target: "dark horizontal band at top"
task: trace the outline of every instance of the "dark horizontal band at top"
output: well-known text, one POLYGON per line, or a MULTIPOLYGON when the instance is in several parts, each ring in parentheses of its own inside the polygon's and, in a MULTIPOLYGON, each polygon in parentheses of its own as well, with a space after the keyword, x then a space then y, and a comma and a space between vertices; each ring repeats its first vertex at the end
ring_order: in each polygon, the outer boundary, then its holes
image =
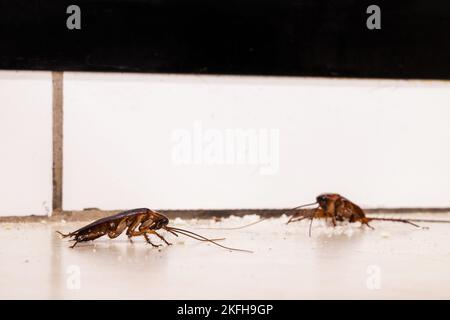
POLYGON ((0 69, 143 72, 166 73, 345 77, 440 79, 450 79, 450 2, 442 0, 398 0, 394 1, 342 0, 338 1, 322 0, 219 0, 215 1, 201 0, 84 0, 78 1, 28 0, 0 1, 0 69), (66 25, 68 17, 67 7, 75 2, 81 9, 80 29, 69 30, 66 25), (369 29, 366 23, 369 15, 366 8, 375 3, 380 9, 380 29, 369 29))

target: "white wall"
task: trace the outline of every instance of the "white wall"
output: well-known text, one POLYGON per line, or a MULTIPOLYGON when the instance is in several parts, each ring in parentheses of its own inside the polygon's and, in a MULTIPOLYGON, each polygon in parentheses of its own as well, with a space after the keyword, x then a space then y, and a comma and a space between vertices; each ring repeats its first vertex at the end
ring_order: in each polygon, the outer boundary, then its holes
POLYGON ((425 206, 450 206, 450 82, 312 79, 115 74, 65 73, 64 209, 78 209, 96 207, 111 209, 145 206, 153 208, 265 208, 288 207, 310 201, 320 192, 339 192, 364 206, 416 207, 425 206), (243 164, 228 164, 226 157, 241 150, 235 147, 220 153, 220 139, 226 139, 228 133, 236 133, 236 129, 250 129, 257 133, 271 133, 272 141, 263 135, 246 150, 255 151, 255 159, 243 158, 243 164), (190 164, 178 164, 180 151, 193 157, 190 164), (210 164, 223 159, 226 164, 210 164))
MULTIPOLYGON (((365 206, 437 207, 450 205, 450 82, 444 82, 233 77, 115 74, 65 73, 64 209, 81 209, 87 207, 110 209, 144 206, 155 208, 254 208, 287 207, 310 201, 317 193, 329 191, 339 192, 365 206), (237 146, 226 149, 228 134, 237 134, 239 129, 250 130, 258 140, 245 146, 244 151, 256 152, 250 158, 237 146), (187 165, 179 163, 182 152, 192 157, 187 165), (240 165, 231 156, 245 155, 240 165)), ((51 73, 0 71, 0 192, 1 196, 0 215, 48 214, 51 205, 51 73)))
POLYGON ((52 155, 51 123, 52 119, 52 93, 51 72, 28 72, 0 71, 0 186, 0 216, 37 214, 44 215, 48 214, 51 209, 52 197, 51 193, 52 183, 51 179, 52 155))

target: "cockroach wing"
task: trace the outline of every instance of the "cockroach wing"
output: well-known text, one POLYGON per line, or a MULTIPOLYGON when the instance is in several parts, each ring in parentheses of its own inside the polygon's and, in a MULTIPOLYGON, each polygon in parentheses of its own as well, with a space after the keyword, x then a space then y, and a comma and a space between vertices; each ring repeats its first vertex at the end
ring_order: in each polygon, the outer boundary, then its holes
POLYGON ((336 210, 337 215, 340 216, 347 218, 364 218, 365 216, 364 212, 359 206, 347 199, 343 197, 338 201, 338 202, 336 210))
POLYGON ((150 212, 151 210, 147 208, 141 208, 137 209, 134 209, 121 212, 117 213, 117 214, 99 219, 73 232, 74 234, 80 232, 82 232, 88 229, 97 227, 98 226, 107 223, 115 222, 116 220, 120 220, 126 217, 134 216, 140 214, 145 214, 150 212))
POLYGON ((150 214, 155 220, 166 219, 168 218, 164 215, 156 211, 147 209, 148 210, 147 214, 150 214))

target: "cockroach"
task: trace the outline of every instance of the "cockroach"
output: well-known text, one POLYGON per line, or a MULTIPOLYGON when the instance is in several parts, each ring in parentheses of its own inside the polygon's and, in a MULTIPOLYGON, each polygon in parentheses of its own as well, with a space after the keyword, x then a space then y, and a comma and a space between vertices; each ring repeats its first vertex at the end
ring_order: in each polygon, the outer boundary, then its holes
POLYGON ((187 230, 169 226, 169 219, 162 214, 147 208, 140 208, 121 212, 111 216, 99 219, 77 230, 66 234, 56 230, 63 238, 70 237, 76 242, 70 247, 73 248, 80 242, 92 241, 106 235, 112 239, 116 238, 126 230, 126 234, 130 242, 132 242, 132 237, 141 236, 145 238, 146 242, 154 247, 163 246, 155 244, 150 240, 149 235, 155 235, 168 245, 172 245, 165 238, 156 231, 162 229, 178 237, 178 233, 199 241, 206 241, 228 250, 237 251, 250 252, 252 251, 227 247, 220 244, 215 241, 224 239, 209 239, 193 232, 187 230))
POLYGON ((386 221, 406 223, 420 228, 420 226, 412 222, 448 222, 446 221, 437 221, 421 219, 405 219, 389 218, 367 217, 362 209, 357 205, 339 194, 333 193, 329 193, 325 194, 322 194, 316 197, 316 202, 298 207, 294 208, 293 210, 299 209, 301 207, 318 204, 318 207, 314 208, 296 210, 298 211, 291 216, 287 224, 309 218, 310 222, 309 234, 311 237, 311 227, 314 218, 324 219, 326 220, 330 219, 333 225, 336 226, 337 221, 347 221, 350 223, 359 222, 363 225, 367 226, 372 229, 375 229, 368 223, 371 221, 386 221))
MULTIPOLYGON (((336 226, 337 221, 347 221, 351 223, 358 222, 369 227, 369 228, 374 229, 369 223, 371 221, 386 221, 406 223, 420 228, 420 226, 412 222, 441 223, 450 223, 450 221, 444 220, 412 219, 383 218, 373 217, 367 217, 362 209, 357 205, 339 194, 333 193, 329 193, 325 194, 322 194, 316 197, 316 202, 311 203, 298 206, 289 210, 296 212, 288 219, 287 224, 310 218, 309 236, 311 236, 311 231, 312 223, 315 218, 328 220, 329 218, 332 222, 333 226, 336 226), (306 207, 318 204, 318 206, 314 208, 300 209, 306 207)), ((266 220, 269 218, 262 218, 249 224, 238 227, 222 228, 201 228, 204 229, 227 230, 236 230, 246 228, 266 220)))

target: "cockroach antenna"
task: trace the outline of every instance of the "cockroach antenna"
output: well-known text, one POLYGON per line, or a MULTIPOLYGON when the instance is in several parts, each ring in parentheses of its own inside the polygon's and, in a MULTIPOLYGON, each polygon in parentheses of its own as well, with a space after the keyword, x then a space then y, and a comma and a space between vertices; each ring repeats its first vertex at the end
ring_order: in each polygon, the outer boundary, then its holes
POLYGON ((209 230, 234 230, 243 229, 259 223, 263 221, 270 219, 268 218, 262 218, 256 221, 242 226, 236 227, 230 227, 222 228, 220 227, 216 228, 212 227, 204 228, 198 228, 196 229, 209 230))
MULTIPOLYGON (((203 230, 237 230, 246 228, 252 226, 269 219, 268 217, 263 217, 265 218, 261 218, 258 220, 248 224, 236 227, 220 227, 216 228, 214 227, 200 228, 196 228, 198 229, 203 230)), ((291 211, 299 209, 303 207, 309 206, 317 204, 317 202, 313 202, 315 203, 311 203, 298 206, 283 212, 283 214, 289 213, 291 211)), ((287 224, 291 222, 295 215, 293 215, 287 223, 287 224)))
POLYGON ((217 246, 233 251, 239 251, 243 252, 254 253, 253 252, 249 250, 233 248, 224 246, 214 241, 218 239, 209 239, 193 232, 183 229, 172 227, 166 226, 162 228, 176 235, 179 233, 188 237, 201 241, 206 241, 212 243, 217 246))
MULTIPOLYGON (((312 203, 301 205, 291 209, 288 211, 282 214, 284 214, 288 212, 292 211, 305 207, 317 204, 317 201, 312 203)), ((290 224, 289 223, 294 221, 292 220, 296 217, 295 212, 286 223, 286 224, 290 224)), ((304 218, 300 219, 300 220, 304 220, 302 219, 304 218)))
POLYGON ((416 227, 420 227, 420 226, 412 222, 425 223, 450 223, 450 220, 442 220, 422 219, 406 219, 392 218, 372 217, 368 217, 366 218, 370 221, 383 221, 400 222, 410 224, 416 227))

